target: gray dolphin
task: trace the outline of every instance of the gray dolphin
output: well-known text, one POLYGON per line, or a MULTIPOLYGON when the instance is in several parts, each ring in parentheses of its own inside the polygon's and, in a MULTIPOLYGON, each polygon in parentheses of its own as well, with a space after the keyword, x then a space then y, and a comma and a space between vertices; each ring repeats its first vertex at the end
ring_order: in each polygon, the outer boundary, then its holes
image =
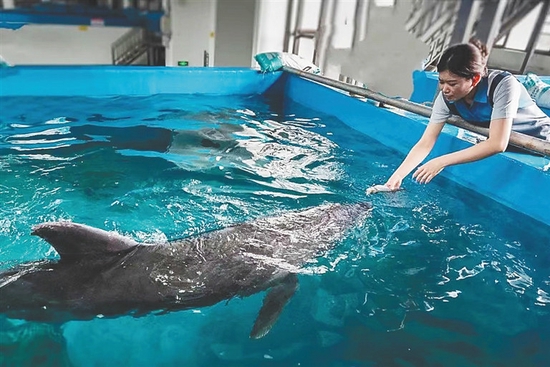
POLYGON ((372 206, 367 203, 354 204, 326 204, 299 211, 290 211, 278 216, 263 218, 199 235, 162 244, 143 244, 115 233, 67 221, 42 223, 34 227, 32 233, 44 239, 54 247, 60 256, 60 260, 44 260, 24 264, 0 274, 0 312, 9 316, 31 320, 60 322, 77 319, 90 319, 99 315, 108 316, 131 314, 136 316, 153 311, 165 312, 212 305, 235 296, 244 297, 264 290, 268 290, 250 335, 253 338, 261 338, 269 332, 282 310, 297 288, 297 275, 303 266, 331 248, 345 236, 347 230, 365 218, 372 206))

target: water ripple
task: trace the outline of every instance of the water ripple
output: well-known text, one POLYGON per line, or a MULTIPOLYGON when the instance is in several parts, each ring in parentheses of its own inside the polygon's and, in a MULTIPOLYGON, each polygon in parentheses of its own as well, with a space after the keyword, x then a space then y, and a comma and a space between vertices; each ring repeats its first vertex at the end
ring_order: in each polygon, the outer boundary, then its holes
POLYGON ((517 292, 522 294, 529 288, 533 287, 533 281, 532 277, 527 274, 523 269, 514 269, 508 266, 506 266, 507 271, 506 274, 507 281, 517 292))
POLYGON ((537 304, 537 305, 542 306, 550 305, 550 294, 539 288, 537 290, 537 295, 538 295, 536 299, 538 303, 537 304))

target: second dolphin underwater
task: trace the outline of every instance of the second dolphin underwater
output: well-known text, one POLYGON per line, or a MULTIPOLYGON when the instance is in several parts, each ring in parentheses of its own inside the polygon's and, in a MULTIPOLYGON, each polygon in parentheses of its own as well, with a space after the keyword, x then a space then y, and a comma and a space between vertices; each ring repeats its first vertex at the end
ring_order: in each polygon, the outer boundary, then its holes
POLYGON ((23 264, 0 274, 0 312, 12 317, 43 321, 66 321, 76 319, 91 319, 98 315, 111 316, 130 314, 138 315, 154 311, 172 311, 212 305, 235 296, 244 297, 264 290, 268 290, 249 337, 260 338, 267 334, 297 288, 297 275, 301 267, 327 251, 344 238, 348 230, 366 218, 372 207, 369 203, 353 204, 326 204, 299 211, 287 212, 277 216, 263 218, 188 238, 171 241, 167 244, 142 244, 119 234, 67 221, 42 223, 34 227, 32 233, 44 239, 54 247, 60 256, 60 260, 44 260, 23 264))

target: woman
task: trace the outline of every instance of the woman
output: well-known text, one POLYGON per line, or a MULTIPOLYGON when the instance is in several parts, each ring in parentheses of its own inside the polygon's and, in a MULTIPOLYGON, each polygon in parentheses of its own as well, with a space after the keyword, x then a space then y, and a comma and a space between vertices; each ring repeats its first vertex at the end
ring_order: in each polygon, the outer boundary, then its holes
POLYGON ((480 42, 454 45, 444 52, 438 64, 440 92, 434 103, 429 123, 420 139, 411 150, 403 162, 384 185, 391 191, 399 189, 404 178, 428 156, 447 119, 454 114, 459 116, 471 123, 489 128, 489 136, 486 140, 465 149, 434 158, 417 168, 412 177, 417 181, 424 184, 428 183, 447 166, 475 161, 482 159, 506 150, 512 130, 550 141, 550 118, 544 114, 531 98, 523 85, 510 73, 499 71, 488 73, 486 68, 487 50, 480 42))

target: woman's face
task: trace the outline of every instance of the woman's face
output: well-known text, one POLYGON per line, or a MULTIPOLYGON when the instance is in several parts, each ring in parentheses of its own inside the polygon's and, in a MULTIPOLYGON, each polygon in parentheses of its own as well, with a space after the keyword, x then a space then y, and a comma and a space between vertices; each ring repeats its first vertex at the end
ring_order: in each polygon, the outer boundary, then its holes
POLYGON ((442 92, 445 98, 449 101, 456 101, 461 99, 471 94, 470 98, 473 97, 475 87, 478 83, 480 79, 480 75, 477 75, 472 78, 467 78, 459 76, 447 70, 439 72, 439 85, 442 92))

